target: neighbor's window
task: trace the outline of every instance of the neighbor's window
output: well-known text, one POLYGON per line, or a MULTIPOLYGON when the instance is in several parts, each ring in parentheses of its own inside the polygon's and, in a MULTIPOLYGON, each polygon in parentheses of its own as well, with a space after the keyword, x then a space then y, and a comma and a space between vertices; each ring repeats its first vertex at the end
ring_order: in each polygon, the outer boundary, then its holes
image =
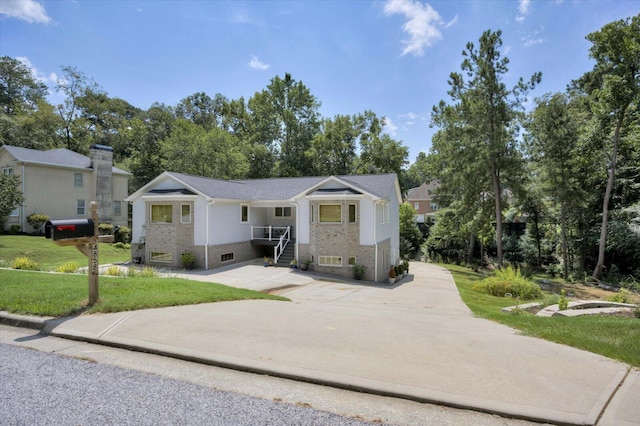
POLYGON ((172 205, 151 205, 151 223, 172 223, 172 205))
POLYGON ((430 203, 430 209, 433 211, 438 210, 438 204, 436 203, 430 203))
POLYGON ((181 204, 181 223, 186 224, 191 223, 191 205, 189 204, 181 204))
POLYGON ((381 206, 381 222, 382 224, 387 223, 389 223, 389 203, 383 203, 381 206))
POLYGON ((342 206, 339 204, 320 204, 319 207, 319 223, 340 223, 342 220, 342 215, 341 210, 342 206))
POLYGON ((118 201, 114 200, 113 203, 113 215, 116 216, 121 216, 122 213, 121 208, 121 201, 118 201))
POLYGON ((11 167, 6 167, 2 169, 2 173, 6 175, 13 175, 13 168, 11 167))
POLYGON ((172 253, 168 252, 151 252, 151 261, 154 262, 164 262, 168 263, 172 262, 173 258, 172 253))
POLYGON ((419 202, 414 202, 414 208, 415 210, 419 210, 419 202))
POLYGON ((349 207, 349 223, 356 223, 357 221, 357 206, 354 204, 350 204, 349 207))
POLYGON ((221 262, 230 261, 234 260, 235 256, 233 252, 229 253, 226 253, 221 255, 221 262))
POLYGON ((342 257, 338 256, 319 256, 318 259, 318 264, 321 266, 342 266, 342 257))
POLYGON ((245 223, 249 221, 249 206, 247 205, 241 205, 241 222, 245 223))
POLYGON ((10 213, 10 217, 18 217, 19 215, 19 208, 17 208, 10 213))
POLYGON ((77 200, 77 204, 76 213, 78 215, 85 215, 85 200, 77 200))
POLYGON ((276 207, 275 210, 275 217, 291 217, 291 207, 276 207))
POLYGON ((81 173, 74 173, 74 187, 83 187, 83 174, 81 173))

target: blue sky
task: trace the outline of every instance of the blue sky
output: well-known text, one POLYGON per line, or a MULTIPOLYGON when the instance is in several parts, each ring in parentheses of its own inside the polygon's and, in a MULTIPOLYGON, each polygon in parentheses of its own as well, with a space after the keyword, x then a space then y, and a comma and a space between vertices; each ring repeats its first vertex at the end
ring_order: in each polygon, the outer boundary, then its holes
MULTIPOLYGON (((95 80, 111 97, 119 97, 144 110, 156 101, 172 106, 191 94, 202 91, 213 97, 217 92, 233 100, 243 95, 246 99, 266 88, 273 76, 288 74, 305 84, 322 104, 320 111, 324 117, 362 112, 369 109, 389 120, 385 131, 409 148, 411 163, 420 151, 428 152, 434 130, 429 127, 431 107, 447 97, 449 73, 460 70, 461 53, 468 41, 476 43, 484 30, 503 30, 503 52, 510 60, 510 71, 505 81, 512 86, 520 76, 528 79, 535 71, 542 71, 542 82, 531 96, 564 90, 568 83, 592 68, 585 36, 609 22, 640 13, 640 1, 465 0, 437 1, 407 0, 367 1, 201 1, 1 0, 0 5, 0 54, 22 59, 33 69, 36 76, 53 88, 63 65, 73 66, 95 80)), ((50 101, 57 103, 61 99, 53 94, 50 101)))

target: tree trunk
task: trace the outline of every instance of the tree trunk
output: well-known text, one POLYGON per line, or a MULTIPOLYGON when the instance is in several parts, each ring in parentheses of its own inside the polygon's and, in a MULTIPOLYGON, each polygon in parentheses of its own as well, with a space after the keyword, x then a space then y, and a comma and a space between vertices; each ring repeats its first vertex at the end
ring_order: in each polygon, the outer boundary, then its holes
POLYGON ((496 238, 497 258, 498 266, 502 269, 503 263, 502 229, 501 197, 500 179, 494 159, 492 162, 492 176, 494 189, 495 205, 496 231, 496 238))
POLYGON ((561 213, 560 211, 561 219, 561 230, 562 242, 563 264, 563 277, 565 281, 568 280, 568 247, 567 236, 566 213, 566 207, 564 201, 561 204, 561 213))
POLYGON ((473 261, 473 253, 474 253, 476 237, 475 232, 472 231, 470 235, 469 246, 469 248, 467 258, 467 264, 471 265, 473 261))
POLYGON ((592 276, 597 280, 601 279, 604 263, 608 222, 608 211, 615 175, 620 130, 625 113, 625 111, 623 110, 616 124, 616 128, 614 138, 614 142, 605 195, 603 202, 603 207, 601 231, 599 245, 598 260, 592 276))

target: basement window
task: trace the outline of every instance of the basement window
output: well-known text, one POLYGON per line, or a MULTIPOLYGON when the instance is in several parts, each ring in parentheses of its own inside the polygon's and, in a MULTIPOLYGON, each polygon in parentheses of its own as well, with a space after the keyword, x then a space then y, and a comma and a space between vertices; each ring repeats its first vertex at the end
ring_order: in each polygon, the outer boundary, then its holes
POLYGON ((342 257, 338 256, 319 256, 318 259, 318 264, 321 266, 329 266, 338 267, 342 266, 342 257))
POLYGON ((171 263, 173 259, 172 253, 168 252, 151 252, 151 254, 150 258, 152 262, 156 262, 171 263))
POLYGON ((235 258, 235 253, 231 252, 232 253, 226 253, 221 255, 221 259, 220 257, 221 262, 233 261, 235 258))

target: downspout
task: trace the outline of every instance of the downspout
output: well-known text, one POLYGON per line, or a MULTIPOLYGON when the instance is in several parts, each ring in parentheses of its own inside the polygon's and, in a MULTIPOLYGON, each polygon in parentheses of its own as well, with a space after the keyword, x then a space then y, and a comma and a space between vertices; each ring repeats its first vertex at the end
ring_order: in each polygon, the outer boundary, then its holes
POLYGON ((208 270, 208 259, 209 237, 209 206, 213 205, 215 202, 215 200, 212 201, 207 203, 205 213, 205 266, 204 270, 208 270))
MULTIPOLYGON (((374 252, 374 281, 378 283, 378 254, 377 231, 377 219, 376 217, 377 207, 382 201, 378 200, 374 202, 373 215, 373 229, 374 245, 375 249, 374 252)), ((384 216, 384 212, 383 213, 384 216)))
MULTIPOLYGON (((291 200, 290 199, 289 203, 295 206, 296 219, 295 222, 296 239, 296 243, 294 243, 294 258, 299 265, 298 258, 298 251, 297 236, 297 232, 298 234, 300 228, 299 223, 300 220, 299 207, 298 203, 291 200)), ((290 234, 290 238, 292 237, 290 234)))

